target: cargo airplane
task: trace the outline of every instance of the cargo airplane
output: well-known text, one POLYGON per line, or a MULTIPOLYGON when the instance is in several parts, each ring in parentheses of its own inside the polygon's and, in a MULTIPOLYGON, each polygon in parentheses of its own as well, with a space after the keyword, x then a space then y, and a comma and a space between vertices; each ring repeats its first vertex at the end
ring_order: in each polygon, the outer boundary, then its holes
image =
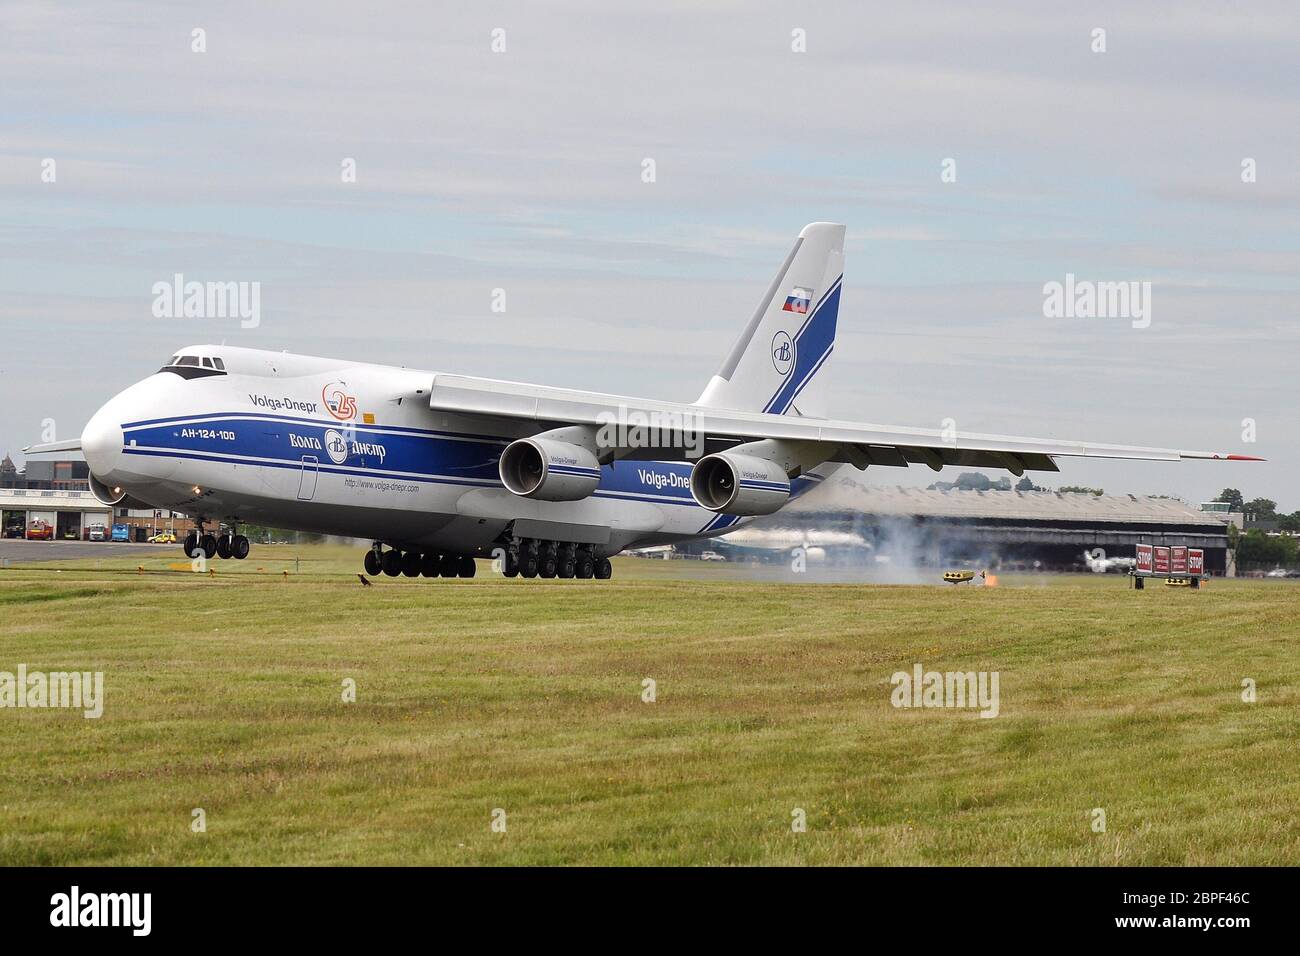
POLYGON ((923 430, 828 419, 827 365, 834 345, 840 303, 845 226, 813 222, 801 232, 732 348, 695 403, 678 403, 213 344, 182 348, 154 373, 109 400, 90 419, 79 440, 34 446, 27 453, 81 451, 88 462, 93 492, 103 503, 163 508, 191 515, 197 524, 182 545, 189 556, 246 558, 250 543, 239 527, 246 523, 369 539, 363 567, 371 574, 472 577, 477 557, 496 556, 506 576, 609 578, 611 556, 621 551, 725 534, 811 490, 840 467, 966 466, 1023 472, 1057 472, 1056 457, 1174 460, 1243 458, 1247 456, 923 430))

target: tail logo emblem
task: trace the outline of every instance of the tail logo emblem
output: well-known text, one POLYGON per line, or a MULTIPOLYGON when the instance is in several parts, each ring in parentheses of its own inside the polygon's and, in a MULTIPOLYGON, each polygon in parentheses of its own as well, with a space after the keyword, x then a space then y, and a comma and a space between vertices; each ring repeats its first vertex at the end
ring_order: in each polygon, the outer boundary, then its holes
POLYGON ((795 353, 795 347, 789 335, 784 331, 778 331, 772 340, 772 360, 775 370, 782 376, 788 375, 794 363, 795 353))

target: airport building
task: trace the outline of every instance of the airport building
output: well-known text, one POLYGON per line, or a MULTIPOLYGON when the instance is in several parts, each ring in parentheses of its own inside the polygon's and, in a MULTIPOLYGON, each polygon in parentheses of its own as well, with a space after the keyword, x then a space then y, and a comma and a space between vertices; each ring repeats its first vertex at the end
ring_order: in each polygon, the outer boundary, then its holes
POLYGON ((1182 545, 1205 550, 1206 570, 1215 575, 1234 575, 1228 543, 1229 514, 1204 510, 1172 498, 1037 491, 976 491, 864 486, 851 479, 833 480, 813 494, 731 536, 705 543, 706 547, 722 551, 754 545, 788 549, 802 543, 820 549, 829 564, 892 560, 927 567, 963 566, 1015 570, 1086 570, 1085 552, 1101 551, 1108 558, 1133 558, 1137 544, 1182 545))
POLYGON ((0 534, 5 538, 28 538, 40 540, 90 540, 93 529, 102 528, 106 540, 111 537, 113 525, 126 527, 129 541, 142 541, 157 531, 173 528, 182 536, 192 525, 188 520, 169 512, 111 507, 100 503, 89 490, 89 471, 85 460, 30 460, 20 472, 7 453, 0 462, 0 534))

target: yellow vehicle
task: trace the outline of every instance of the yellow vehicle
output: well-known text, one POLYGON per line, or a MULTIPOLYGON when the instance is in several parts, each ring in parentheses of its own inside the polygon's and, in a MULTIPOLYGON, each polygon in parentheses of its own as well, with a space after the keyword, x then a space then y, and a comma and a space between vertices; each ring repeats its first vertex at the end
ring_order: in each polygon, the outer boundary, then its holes
POLYGON ((148 538, 148 543, 165 544, 175 544, 177 539, 174 533, 170 531, 163 531, 148 538))
POLYGON ((943 581, 956 584, 972 581, 975 576, 975 572, 971 570, 950 570, 943 573, 943 581))

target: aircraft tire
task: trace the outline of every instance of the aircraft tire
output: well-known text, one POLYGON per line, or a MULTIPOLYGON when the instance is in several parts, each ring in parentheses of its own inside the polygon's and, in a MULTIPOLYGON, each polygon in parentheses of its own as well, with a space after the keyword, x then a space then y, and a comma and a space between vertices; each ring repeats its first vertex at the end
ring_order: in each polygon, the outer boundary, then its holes
POLYGON ((204 534, 200 540, 199 545, 206 559, 210 560, 216 555, 218 546, 216 536, 209 534, 204 534))
POLYGON ((424 578, 437 578, 439 574, 441 557, 439 553, 433 552, 428 552, 423 555, 421 561, 421 573, 424 578))
POLYGON ((469 556, 462 556, 459 560, 459 564, 458 573, 460 578, 473 578, 476 573, 477 566, 473 557, 469 556))
POLYGON ((404 576, 411 578, 418 577, 421 571, 421 565, 422 557, 419 551, 408 551, 402 554, 401 565, 401 571, 404 576))
POLYGON ((594 573, 594 560, 590 554, 581 554, 577 557, 575 571, 575 576, 580 579, 589 579, 593 577, 594 573))
POLYGON ((198 556, 199 552, 198 536, 196 532, 190 531, 183 540, 183 552, 186 557, 192 559, 198 556))
POLYGON ((538 573, 540 577, 549 579, 556 577, 557 571, 557 561, 554 553, 543 553, 539 558, 539 569, 538 573))
POLYGON ((503 575, 508 578, 513 578, 518 576, 519 572, 519 566, 518 557, 510 551, 504 552, 502 570, 503 575))
POLYGON ((576 577, 576 558, 572 554, 561 556, 557 563, 557 576, 563 579, 570 579, 576 577))
POLYGON ((217 540, 217 555, 222 559, 231 559, 233 552, 232 541, 230 535, 222 535, 217 540))
POLYGON ((247 537, 243 535, 235 535, 232 540, 231 547, 233 557, 238 560, 243 560, 247 558, 251 549, 250 543, 247 537))
POLYGON ((456 555, 443 555, 440 562, 439 571, 441 577, 446 578, 452 578, 458 575, 460 558, 456 555))
POLYGON ((519 574, 525 578, 531 579, 537 577, 539 570, 539 560, 536 554, 525 553, 520 555, 519 562, 519 574))
POLYGON ((380 575, 383 570, 383 566, 382 559, 379 553, 372 549, 366 552, 363 562, 365 572, 372 577, 380 575))
POLYGON ((594 577, 600 580, 606 580, 612 577, 612 566, 608 558, 600 558, 595 562, 594 577))
POLYGON ((391 549, 384 553, 382 559, 382 570, 387 576, 396 577, 400 575, 402 571, 402 555, 400 551, 396 549, 391 549))

